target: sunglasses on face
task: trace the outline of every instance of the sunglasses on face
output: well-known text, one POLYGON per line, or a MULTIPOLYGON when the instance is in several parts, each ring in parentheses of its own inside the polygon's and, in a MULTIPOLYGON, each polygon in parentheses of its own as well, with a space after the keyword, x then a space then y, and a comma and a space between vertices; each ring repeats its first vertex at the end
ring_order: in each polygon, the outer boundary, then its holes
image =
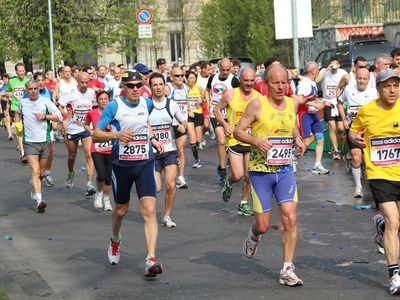
POLYGON ((128 83, 124 85, 126 86, 126 87, 130 89, 138 88, 136 89, 138 89, 142 87, 143 85, 143 83, 135 83, 137 84, 133 83, 128 83))
POLYGON ((359 69, 366 68, 368 67, 365 66, 358 66, 359 69))
POLYGON ((184 75, 185 74, 175 74, 174 77, 178 78, 182 77, 183 79, 184 75))

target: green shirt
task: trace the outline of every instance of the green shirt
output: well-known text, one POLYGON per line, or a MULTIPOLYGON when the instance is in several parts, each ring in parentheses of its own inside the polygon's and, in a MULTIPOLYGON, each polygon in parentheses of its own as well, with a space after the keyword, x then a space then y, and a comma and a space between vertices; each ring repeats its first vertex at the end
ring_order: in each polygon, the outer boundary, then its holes
POLYGON ((7 92, 12 92, 11 103, 10 111, 15 111, 17 107, 19 102, 23 97, 25 90, 25 86, 26 82, 30 80, 29 78, 25 77, 25 78, 21 80, 20 78, 17 77, 10 79, 6 89, 7 92))

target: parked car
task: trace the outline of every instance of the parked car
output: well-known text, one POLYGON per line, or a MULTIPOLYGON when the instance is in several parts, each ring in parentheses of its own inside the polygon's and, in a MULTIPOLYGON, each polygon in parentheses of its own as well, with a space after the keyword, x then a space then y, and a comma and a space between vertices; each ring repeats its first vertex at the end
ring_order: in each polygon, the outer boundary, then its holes
POLYGON ((320 52, 316 59, 316 61, 320 68, 324 68, 328 66, 331 57, 336 57, 340 59, 341 68, 345 69, 348 73, 350 71, 354 63, 355 58, 359 56, 364 56, 367 60, 367 64, 371 66, 374 62, 375 57, 380 54, 386 54, 390 55, 390 53, 395 46, 385 37, 376 37, 374 38, 355 38, 350 40, 346 40, 341 42, 337 42, 335 47, 320 52))

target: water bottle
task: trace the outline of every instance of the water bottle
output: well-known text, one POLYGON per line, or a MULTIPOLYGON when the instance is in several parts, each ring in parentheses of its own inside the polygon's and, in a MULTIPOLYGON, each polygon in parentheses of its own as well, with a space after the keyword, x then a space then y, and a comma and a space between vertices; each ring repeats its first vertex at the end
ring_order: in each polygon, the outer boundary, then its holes
POLYGON ((371 209, 371 204, 365 205, 361 205, 355 204, 352 206, 356 209, 362 210, 363 209, 371 209))

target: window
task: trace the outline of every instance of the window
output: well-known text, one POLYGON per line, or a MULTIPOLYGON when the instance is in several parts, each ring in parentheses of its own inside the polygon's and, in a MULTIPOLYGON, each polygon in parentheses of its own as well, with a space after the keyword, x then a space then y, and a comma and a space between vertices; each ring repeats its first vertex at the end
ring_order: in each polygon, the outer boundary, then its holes
POLYGON ((182 0, 168 0, 168 8, 167 12, 169 17, 175 17, 179 16, 180 13, 183 13, 181 12, 182 8, 182 0))
POLYGON ((183 56, 183 38, 182 33, 174 33, 169 35, 170 45, 170 56, 171 62, 178 63, 184 61, 183 56))

